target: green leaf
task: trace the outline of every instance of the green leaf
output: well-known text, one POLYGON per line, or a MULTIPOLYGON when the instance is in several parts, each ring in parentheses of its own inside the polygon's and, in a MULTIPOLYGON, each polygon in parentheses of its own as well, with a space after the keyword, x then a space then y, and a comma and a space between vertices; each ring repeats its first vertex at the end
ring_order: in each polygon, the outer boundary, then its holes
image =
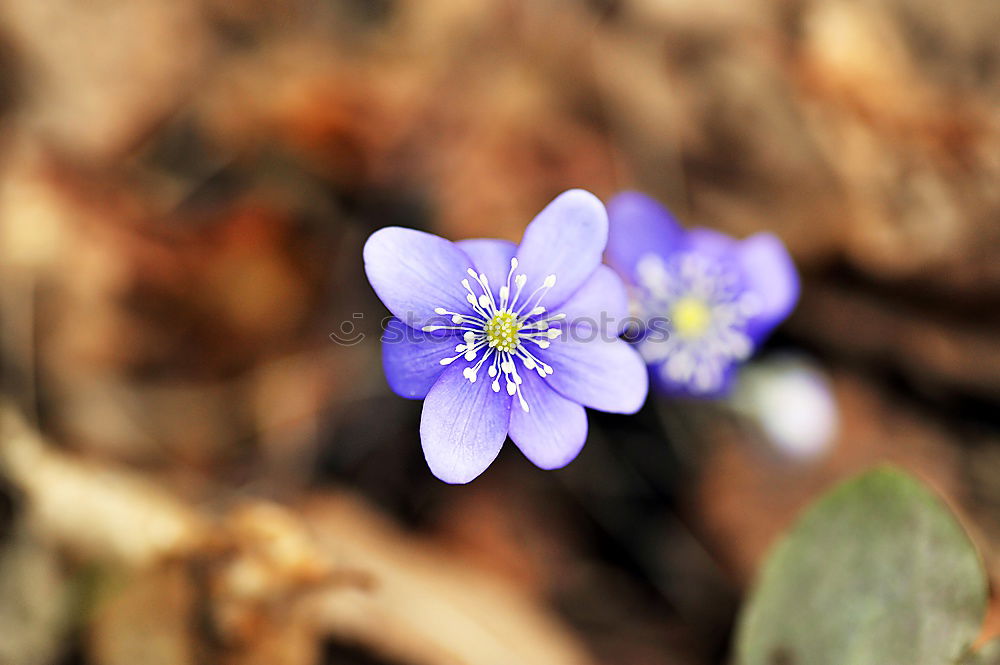
POLYGON ((739 621, 736 648, 738 665, 947 665, 957 660, 978 634, 985 612, 987 583, 981 562, 969 538, 947 508, 919 482, 902 472, 882 467, 847 482, 831 491, 810 508, 770 555, 739 621))

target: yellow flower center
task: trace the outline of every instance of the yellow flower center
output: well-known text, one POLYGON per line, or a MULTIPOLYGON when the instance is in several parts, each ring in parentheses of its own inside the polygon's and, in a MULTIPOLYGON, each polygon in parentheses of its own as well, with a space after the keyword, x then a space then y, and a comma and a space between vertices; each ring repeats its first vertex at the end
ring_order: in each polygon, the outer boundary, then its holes
POLYGON ((518 332, 521 327, 517 317, 511 311, 502 311, 495 314, 487 323, 484 329, 488 345, 502 352, 511 352, 520 345, 518 332))
POLYGON ((694 338, 701 337, 707 330, 711 321, 711 310, 703 301, 695 297, 687 296, 677 301, 672 309, 670 318, 678 335, 683 338, 694 338))

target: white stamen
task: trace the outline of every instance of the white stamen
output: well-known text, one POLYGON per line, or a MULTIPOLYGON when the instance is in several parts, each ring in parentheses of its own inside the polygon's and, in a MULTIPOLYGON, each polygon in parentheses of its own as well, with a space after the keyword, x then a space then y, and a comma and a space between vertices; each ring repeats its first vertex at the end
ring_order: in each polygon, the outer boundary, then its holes
POLYGON ((652 336, 639 343, 638 350, 649 363, 659 363, 659 373, 672 382, 687 384, 694 392, 712 392, 722 385, 727 368, 735 361, 743 360, 753 352, 753 342, 746 333, 747 322, 756 314, 759 294, 744 289, 737 269, 723 261, 693 252, 685 252, 666 260, 652 253, 641 257, 637 264, 638 315, 645 318, 664 317, 674 319, 680 306, 683 316, 671 322, 670 334, 652 336))
POLYGON ((539 319, 547 310, 540 303, 546 291, 555 284, 556 275, 548 275, 541 285, 526 299, 520 298, 528 280, 526 274, 514 274, 519 261, 512 257, 505 284, 498 288, 499 302, 495 299, 486 275, 469 268, 466 272, 471 279, 461 279, 461 285, 467 291, 466 300, 472 308, 472 313, 453 312, 441 307, 433 309, 437 315, 450 316, 453 326, 424 326, 424 331, 450 330, 460 332, 463 342, 454 346, 455 356, 439 360, 440 365, 449 365, 460 358, 472 364, 463 369, 463 376, 473 384, 477 379, 479 369, 485 366, 491 380, 490 387, 493 392, 500 392, 502 378, 508 396, 517 396, 520 407, 527 412, 529 407, 521 391, 523 380, 519 373, 515 359, 519 359, 525 370, 536 371, 542 379, 554 372, 551 367, 542 362, 529 351, 526 345, 530 341, 540 350, 550 345, 548 341, 562 332, 550 330, 549 322, 566 317, 559 314, 539 319), (472 289, 473 280, 478 288, 478 292, 472 289))

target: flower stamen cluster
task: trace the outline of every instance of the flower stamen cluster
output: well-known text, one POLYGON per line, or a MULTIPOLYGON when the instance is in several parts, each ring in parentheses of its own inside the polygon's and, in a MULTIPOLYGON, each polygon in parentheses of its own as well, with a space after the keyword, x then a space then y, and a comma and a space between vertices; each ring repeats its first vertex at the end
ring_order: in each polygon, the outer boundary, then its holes
POLYGON ((467 293, 466 299, 472 308, 473 314, 452 312, 442 307, 434 308, 438 316, 449 316, 452 325, 429 325, 422 327, 425 332, 448 330, 462 333, 464 341, 453 348, 456 355, 444 357, 439 361, 441 365, 449 365, 462 357, 468 362, 479 361, 463 370, 463 376, 471 383, 475 383, 480 370, 485 366, 489 377, 493 379, 491 386, 493 392, 500 392, 502 377, 508 394, 517 397, 521 407, 526 413, 530 410, 520 388, 523 380, 518 371, 518 362, 525 370, 534 371, 543 379, 553 373, 553 368, 538 358, 530 345, 543 349, 549 348, 551 340, 558 338, 563 331, 550 325, 565 318, 565 313, 542 317, 547 311, 540 303, 547 291, 556 284, 555 274, 547 276, 540 287, 522 300, 521 296, 528 279, 524 273, 515 275, 518 264, 517 258, 511 258, 506 283, 498 289, 499 298, 494 297, 487 276, 470 268, 466 271, 481 292, 477 294, 468 278, 460 281, 467 293))
POLYGON ((674 334, 665 340, 641 341, 638 348, 647 362, 660 364, 659 370, 668 380, 690 384, 700 391, 716 390, 723 383, 726 369, 732 362, 745 360, 753 352, 753 342, 745 331, 747 323, 759 310, 758 297, 740 287, 738 276, 731 267, 691 252, 680 252, 666 260, 654 254, 646 254, 637 265, 637 277, 641 308, 651 314, 668 313, 674 334))

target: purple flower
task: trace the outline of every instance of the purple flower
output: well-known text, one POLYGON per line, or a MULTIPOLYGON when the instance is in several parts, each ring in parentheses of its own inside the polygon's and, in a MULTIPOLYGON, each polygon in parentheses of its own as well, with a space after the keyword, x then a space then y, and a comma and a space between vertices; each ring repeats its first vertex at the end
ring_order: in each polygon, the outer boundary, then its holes
POLYGON ((480 475, 496 457, 508 435, 534 464, 547 470, 562 467, 578 456, 588 434, 584 406, 608 412, 631 413, 640 409, 648 391, 648 378, 641 357, 617 335, 617 328, 628 313, 626 288, 612 270, 600 264, 608 234, 607 212, 599 199, 584 190, 570 190, 559 196, 528 225, 520 245, 490 238, 452 242, 430 234, 398 227, 384 228, 371 235, 364 248, 365 271, 375 291, 394 316, 383 338, 383 363, 389 385, 399 396, 424 400, 420 429, 423 451, 432 473, 448 483, 465 483, 480 475), (610 334, 600 322, 616 324, 610 334))
POLYGON ((759 233, 741 241, 709 229, 684 230, 664 207, 651 198, 636 192, 623 192, 609 202, 610 232, 605 259, 629 284, 632 311, 644 324, 636 335, 636 344, 660 389, 666 393, 715 397, 728 391, 736 367, 753 353, 756 347, 794 308, 799 295, 799 283, 794 264, 780 240, 770 233, 759 233))

